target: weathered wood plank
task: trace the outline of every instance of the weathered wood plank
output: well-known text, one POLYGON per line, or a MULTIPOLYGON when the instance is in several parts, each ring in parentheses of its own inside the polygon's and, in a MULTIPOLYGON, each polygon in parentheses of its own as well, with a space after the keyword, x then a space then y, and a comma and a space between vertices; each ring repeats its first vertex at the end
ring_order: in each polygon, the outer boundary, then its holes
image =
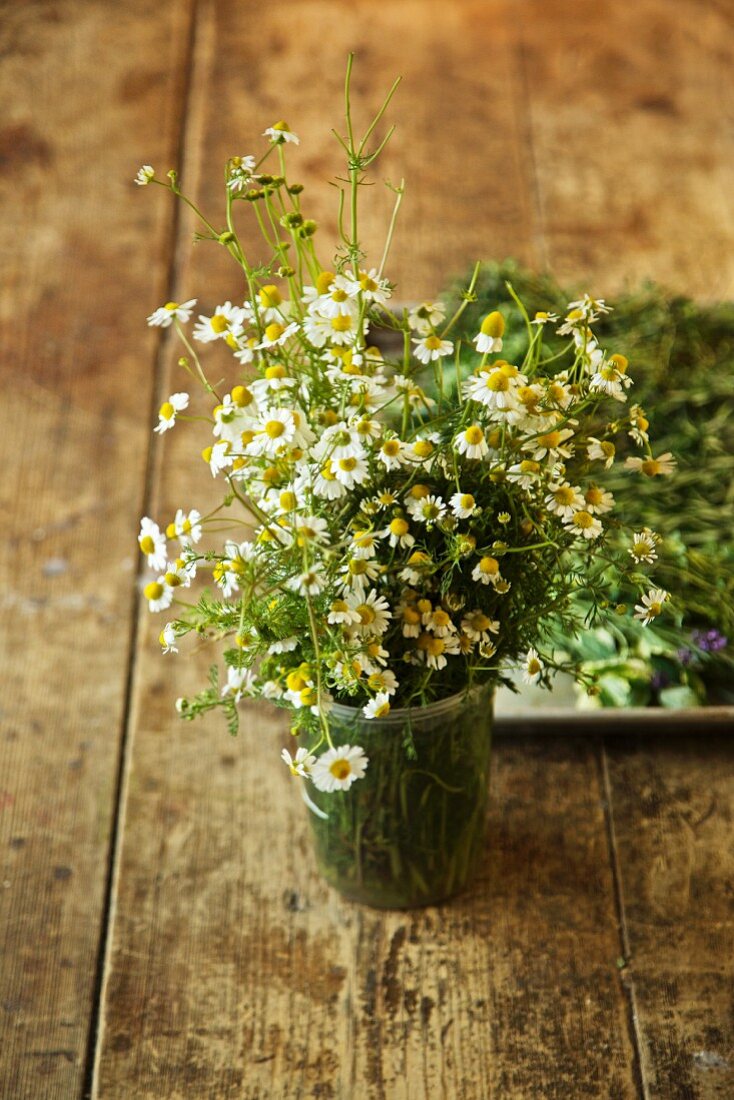
POLYGON ((608 745, 607 754, 619 872, 625 905, 626 929, 630 958, 624 977, 634 1001, 640 1035, 642 1064, 650 1100, 713 1100, 734 1095, 734 1025, 731 1012, 731 996, 734 977, 734 823, 732 819, 732 790, 734 786, 734 748, 730 734, 701 733, 663 745, 638 739, 608 745))
POLYGON ((102 928, 134 604, 129 595, 135 562, 134 528, 143 496, 156 339, 141 327, 147 307, 158 303, 164 286, 172 226, 170 210, 141 203, 132 181, 139 158, 164 163, 174 157, 187 39, 186 6, 161 5, 152 21, 145 3, 82 2, 5 4, 2 19, 0 165, 2 288, 0 292, 0 361, 3 378, 0 499, 3 529, 0 581, 2 690, 0 725, 0 1095, 17 1100, 70 1100, 82 1094, 102 928))
MULTIPOLYGON (((172 713, 172 700, 201 682, 210 654, 159 661, 153 623, 141 625, 130 768, 126 776, 124 829, 96 1090, 99 1100, 132 1094, 138 1097, 349 1098, 507 1097, 636 1097, 633 1050, 617 968, 619 941, 597 757, 584 743, 505 746, 497 751, 489 859, 472 894, 449 907, 412 914, 378 914, 343 903, 314 875, 305 812, 278 758, 283 718, 261 706, 248 706, 241 738, 231 743, 217 722, 181 727, 172 713)), ((317 186, 341 167, 328 127, 339 111, 345 54, 356 48, 358 111, 363 117, 396 71, 407 77, 394 109, 401 126, 382 173, 412 184, 391 270, 404 297, 434 294, 451 267, 462 268, 478 255, 511 252, 529 262, 538 260, 527 149, 507 10, 502 3, 404 4, 376 8, 364 1, 347 6, 323 0, 296 5, 272 2, 253 19, 250 7, 230 2, 200 7, 184 182, 209 209, 220 203, 218 166, 229 154, 250 152, 265 125, 284 115, 303 140, 294 157, 327 243, 335 220, 317 186), (492 43, 491 65, 477 64, 480 42, 492 43), (329 28, 329 64, 318 63, 325 27, 329 28), (488 173, 487 132, 501 171, 488 173)), ((163 522, 180 506, 205 506, 213 483, 206 468, 190 470, 197 429, 182 426, 163 439, 153 509, 163 522)), ((172 296, 205 295, 209 305, 235 294, 234 271, 217 250, 201 247, 182 266, 172 296)), ((385 210, 377 193, 365 216, 365 238, 372 252, 381 250, 385 210)))
POLYGON ((640 0, 630 5, 598 0, 588 18, 581 18, 574 0, 534 0, 517 6, 517 62, 524 75, 537 185, 537 205, 548 266, 559 278, 585 283, 600 295, 651 277, 679 292, 710 299, 734 296, 734 216, 731 205, 734 177, 730 120, 734 109, 734 8, 724 3, 679 0, 674 9, 659 0, 640 0))

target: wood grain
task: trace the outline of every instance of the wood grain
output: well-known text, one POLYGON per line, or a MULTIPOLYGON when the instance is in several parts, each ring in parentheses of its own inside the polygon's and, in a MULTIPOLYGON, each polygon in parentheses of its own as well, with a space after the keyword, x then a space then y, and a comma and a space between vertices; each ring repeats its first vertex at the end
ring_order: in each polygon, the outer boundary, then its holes
POLYGON ((649 745, 642 741, 623 741, 607 747, 609 787, 614 809, 614 828, 621 885, 625 904, 626 937, 630 959, 623 975, 634 1002, 639 1025, 642 1065, 650 1100, 713 1100, 734 1095, 734 1029, 731 1016, 731 995, 734 976, 734 824, 732 820, 732 790, 734 786, 734 753, 730 733, 719 735, 694 736, 672 739, 668 745, 649 745))
MULTIPOLYGON (((138 646, 131 759, 124 791, 124 826, 95 1090, 100 1100, 122 1096, 289 1098, 312 1096, 343 1098, 514 1097, 637 1096, 627 1003, 615 963, 620 944, 596 749, 582 743, 504 746, 497 752, 489 859, 473 892, 453 906, 411 914, 379 914, 343 903, 315 876, 304 811, 279 759, 285 721, 263 706, 247 706, 242 736, 232 743, 216 721, 182 727, 173 714, 172 700, 201 683, 211 653, 160 662, 155 625, 143 619, 138 646)), ((338 113, 345 53, 356 49, 358 109, 364 116, 398 68, 409 70, 396 110, 411 139, 392 148, 389 172, 413 177, 415 208, 394 254, 397 277, 410 295, 434 293, 451 261, 461 268, 480 247, 472 221, 477 212, 508 249, 530 261, 537 256, 525 142, 505 6, 417 4, 383 7, 375 23, 372 4, 270 4, 254 23, 240 4, 202 5, 198 20, 183 179, 209 211, 220 203, 217 165, 233 152, 249 152, 266 124, 284 116, 303 139, 295 158, 326 240, 334 228, 317 190, 339 166, 327 131, 330 101, 338 113), (504 171, 487 177, 487 149, 475 138, 488 129, 504 171), (493 65, 478 69, 474 60, 482 34, 493 50, 493 65), (408 28, 419 44, 414 53, 403 47, 408 28), (327 26, 334 31, 327 51, 322 37, 327 26)), ((191 458, 207 441, 193 425, 167 435, 157 456, 154 511, 163 522, 180 506, 207 506, 213 482, 203 464, 191 473, 191 458)), ((217 248, 183 246, 174 297, 185 298, 204 287, 209 305, 238 292, 217 248)), ((365 239, 381 248, 382 218, 377 197, 365 217, 365 239)), ((194 228, 185 217, 182 239, 194 228)))
POLYGON ((170 245, 171 211, 142 206, 132 181, 139 159, 165 161, 173 156, 186 42, 186 10, 171 5, 148 22, 146 4, 29 3, 4 6, 2 25, 0 188, 4 213, 0 229, 5 284, 0 297, 0 360, 3 376, 0 500, 3 528, 0 574, 2 698, 0 708, 0 1095, 13 1100, 69 1099, 81 1095, 95 997, 129 660, 136 525, 143 493, 156 340, 140 323, 163 292, 170 245), (130 147, 130 132, 138 132, 139 148, 130 147))

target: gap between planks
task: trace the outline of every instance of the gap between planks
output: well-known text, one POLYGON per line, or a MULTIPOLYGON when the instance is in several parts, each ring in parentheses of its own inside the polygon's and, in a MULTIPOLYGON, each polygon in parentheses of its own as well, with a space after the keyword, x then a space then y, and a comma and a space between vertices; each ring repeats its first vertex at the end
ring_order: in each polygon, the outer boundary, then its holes
MULTIPOLYGON (((115 809, 110 840, 108 870, 103 902, 99 945, 85 1064, 82 1097, 89 1100, 97 1095, 106 990, 110 961, 125 819, 126 796, 131 763, 134 718, 133 707, 138 667, 138 636, 141 618, 140 584, 144 571, 144 560, 140 555, 133 582, 134 592, 128 639, 128 665, 121 722, 122 733, 115 789, 115 809)), ((186 146, 187 122, 193 81, 192 74, 196 37, 198 0, 188 0, 188 22, 180 80, 174 94, 174 101, 180 104, 176 150, 177 164, 183 165, 186 146)), ((167 242, 170 259, 166 267, 166 296, 176 287, 179 269, 181 209, 180 203, 173 203, 167 242)), ((154 359, 148 419, 151 424, 155 421, 165 370, 166 354, 171 336, 171 330, 161 329, 154 359)), ((149 514, 160 464, 160 452, 155 449, 156 438, 151 432, 146 457, 140 515, 149 514)))

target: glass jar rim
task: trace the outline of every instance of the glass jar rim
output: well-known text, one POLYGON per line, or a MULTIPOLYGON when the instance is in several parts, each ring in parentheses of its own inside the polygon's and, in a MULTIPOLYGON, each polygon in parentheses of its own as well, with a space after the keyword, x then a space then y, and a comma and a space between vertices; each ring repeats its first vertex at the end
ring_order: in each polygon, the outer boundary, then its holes
POLYGON ((369 726, 376 723, 385 724, 401 724, 413 717, 422 719, 435 717, 451 711, 466 703, 472 704, 477 702, 483 694, 492 695, 496 685, 491 682, 485 682, 425 705, 391 709, 386 716, 378 718, 369 718, 363 714, 362 708, 334 702, 330 708, 327 715, 338 719, 362 722, 369 726))

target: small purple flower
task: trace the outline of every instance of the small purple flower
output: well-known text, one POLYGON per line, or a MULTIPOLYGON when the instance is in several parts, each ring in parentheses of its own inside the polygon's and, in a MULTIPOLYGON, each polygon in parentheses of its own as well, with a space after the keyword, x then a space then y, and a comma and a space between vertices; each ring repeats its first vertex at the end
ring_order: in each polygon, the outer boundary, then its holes
POLYGON ((662 669, 654 672, 651 678, 651 686, 653 690, 658 691, 669 686, 671 683, 671 679, 668 673, 662 669))
POLYGON ((728 645, 728 638, 714 627, 707 630, 694 630, 691 635, 691 642, 703 651, 711 653, 720 651, 728 645))
POLYGON ((695 658, 693 651, 687 647, 678 648, 677 657, 680 664, 686 667, 692 664, 695 658))

